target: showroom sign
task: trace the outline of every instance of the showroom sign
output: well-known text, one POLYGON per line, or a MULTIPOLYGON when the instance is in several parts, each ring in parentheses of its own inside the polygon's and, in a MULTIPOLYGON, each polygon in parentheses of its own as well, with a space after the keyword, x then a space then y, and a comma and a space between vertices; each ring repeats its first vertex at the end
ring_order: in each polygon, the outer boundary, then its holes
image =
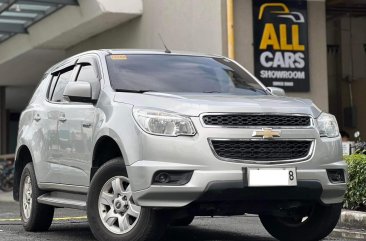
POLYGON ((267 86, 281 87, 288 91, 306 92, 310 90, 309 79, 308 41, 307 10, 307 2, 302 0, 281 0, 277 1, 265 0, 253 0, 254 45, 255 75, 267 86))

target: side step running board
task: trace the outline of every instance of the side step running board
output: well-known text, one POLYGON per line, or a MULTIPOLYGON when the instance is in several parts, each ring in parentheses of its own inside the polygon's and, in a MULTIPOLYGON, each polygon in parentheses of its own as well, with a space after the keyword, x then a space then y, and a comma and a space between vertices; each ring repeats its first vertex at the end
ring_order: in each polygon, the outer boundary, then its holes
POLYGON ((39 203, 62 208, 70 208, 75 209, 86 210, 86 201, 87 197, 86 195, 69 193, 61 192, 51 192, 45 194, 41 196, 37 199, 39 203))

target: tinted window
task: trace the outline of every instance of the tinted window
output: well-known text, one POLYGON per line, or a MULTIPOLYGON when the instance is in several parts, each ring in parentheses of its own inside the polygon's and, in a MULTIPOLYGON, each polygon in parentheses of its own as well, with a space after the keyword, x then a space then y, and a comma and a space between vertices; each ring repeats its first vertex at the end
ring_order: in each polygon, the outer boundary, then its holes
POLYGON ((82 65, 77 78, 77 81, 81 81, 88 82, 91 84, 92 90, 92 95, 93 99, 97 99, 99 94, 100 88, 100 83, 96 73, 92 65, 82 65))
POLYGON ((255 79, 254 79, 239 66, 232 62, 223 58, 217 58, 194 56, 170 55, 111 55, 106 57, 112 87, 116 90, 144 91, 173 92, 193 92, 208 93, 212 92, 227 93, 250 95, 262 95, 267 93, 255 79))
POLYGON ((52 98, 51 100, 55 102, 61 102, 66 101, 63 96, 63 93, 66 86, 69 81, 71 81, 71 77, 73 69, 70 69, 60 74, 55 88, 53 92, 52 98))
POLYGON ((53 75, 51 80, 47 94, 47 98, 50 100, 55 86, 58 78, 58 75, 53 75))

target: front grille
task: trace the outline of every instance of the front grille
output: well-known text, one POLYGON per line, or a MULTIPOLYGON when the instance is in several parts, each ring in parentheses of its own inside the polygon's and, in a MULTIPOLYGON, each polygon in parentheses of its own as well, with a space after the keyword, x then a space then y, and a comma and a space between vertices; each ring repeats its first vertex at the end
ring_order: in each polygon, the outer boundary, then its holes
POLYGON ((267 115, 245 114, 229 114, 227 115, 207 115, 203 116, 202 120, 206 126, 223 126, 234 127, 257 126, 268 126, 279 127, 283 126, 290 127, 299 127, 310 126, 311 120, 309 116, 291 115, 267 115))
POLYGON ((287 161, 291 160, 302 159, 308 156, 312 145, 312 141, 301 141, 279 140, 264 141, 250 140, 211 140, 211 144, 214 151, 218 157, 226 159, 244 160, 251 161, 287 161))

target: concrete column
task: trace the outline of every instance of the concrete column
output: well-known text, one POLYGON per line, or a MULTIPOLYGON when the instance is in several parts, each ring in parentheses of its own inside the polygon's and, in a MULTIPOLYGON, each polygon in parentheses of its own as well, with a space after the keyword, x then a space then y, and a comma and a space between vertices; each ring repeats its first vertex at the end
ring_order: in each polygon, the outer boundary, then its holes
POLYGON ((304 98, 308 98, 312 99, 319 108, 326 112, 329 110, 328 89, 327 62, 327 55, 326 32, 326 5, 324 0, 320 0, 318 1, 308 1, 308 29, 309 51, 310 85, 310 92, 304 93, 288 93, 289 96, 304 98))
POLYGON ((7 119, 5 103, 5 87, 0 87, 0 154, 4 154, 6 153, 7 145, 7 119))

